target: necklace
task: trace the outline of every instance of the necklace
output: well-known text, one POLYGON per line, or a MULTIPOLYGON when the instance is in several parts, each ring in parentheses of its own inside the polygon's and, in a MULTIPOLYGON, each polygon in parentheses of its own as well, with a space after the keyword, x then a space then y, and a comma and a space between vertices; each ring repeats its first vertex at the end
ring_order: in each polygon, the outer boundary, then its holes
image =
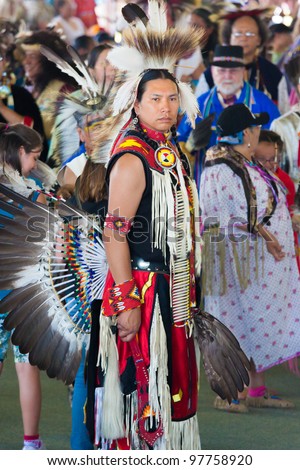
POLYGON ((161 168, 169 170, 173 169, 176 165, 177 161, 177 157, 175 151, 171 147, 170 143, 168 139, 170 135, 170 132, 166 133, 156 131, 152 129, 146 128, 146 126, 142 125, 142 129, 145 134, 158 146, 155 151, 154 157, 156 162, 161 168))
POLYGON ((175 167, 176 165, 176 155, 174 151, 167 145, 162 145, 162 144, 156 149, 155 154, 155 159, 157 163, 161 168, 166 169, 171 169, 175 167))

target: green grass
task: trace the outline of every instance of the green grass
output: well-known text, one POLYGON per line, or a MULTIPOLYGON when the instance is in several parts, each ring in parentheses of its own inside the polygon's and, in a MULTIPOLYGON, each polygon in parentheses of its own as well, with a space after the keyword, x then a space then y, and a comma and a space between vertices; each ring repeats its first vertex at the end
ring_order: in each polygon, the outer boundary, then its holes
MULTIPOLYGON (((70 449, 71 416, 71 409, 69 404, 67 387, 61 382, 54 379, 49 379, 46 374, 42 371, 42 392, 43 396, 41 421, 40 426, 40 433, 46 445, 47 449, 54 450, 66 450, 70 449)), ((0 449, 12 450, 13 449, 21 449, 23 444, 23 435, 21 414, 18 393, 18 383, 11 351, 9 351, 9 355, 7 360, 4 364, 4 369, 0 379, 0 449)))
POLYGON ((300 378, 290 373, 285 366, 278 366, 266 372, 266 382, 268 387, 278 395, 292 400, 297 406, 293 409, 265 409, 251 408, 249 412, 245 414, 230 413, 213 409, 213 403, 215 395, 208 386, 203 372, 200 381, 201 385, 199 403, 199 420, 202 448, 212 450, 300 450, 300 378))
MULTIPOLYGON (((272 409, 251 409, 249 413, 241 415, 216 410, 212 407, 215 395, 210 389, 203 371, 200 380, 199 421, 202 445, 203 450, 300 450, 300 378, 291 374, 285 366, 279 366, 266 373, 267 385, 279 394, 294 401, 296 405, 295 409, 288 410, 272 409)), ((71 414, 71 409, 69 405, 67 387, 57 380, 50 379, 42 372, 43 402, 41 424, 41 434, 49 450, 70 450, 71 414)), ((3 373, 0 379, 0 449, 12 450, 21 448, 23 436, 16 375, 10 350, 9 357, 5 364, 3 373)))

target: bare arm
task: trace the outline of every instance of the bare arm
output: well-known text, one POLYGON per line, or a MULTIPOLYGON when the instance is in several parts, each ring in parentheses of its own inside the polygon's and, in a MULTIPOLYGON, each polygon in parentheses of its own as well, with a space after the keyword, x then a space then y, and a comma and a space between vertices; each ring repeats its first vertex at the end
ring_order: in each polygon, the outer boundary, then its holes
MULTIPOLYGON (((129 219, 133 219, 136 213, 146 186, 145 176, 142 162, 136 157, 130 154, 126 154, 117 161, 112 170, 110 176, 109 193, 108 212, 112 214, 121 216, 129 219)), ((119 284, 132 278, 132 273, 129 248, 126 236, 105 227, 103 237, 109 267, 116 284, 119 284)), ((140 326, 140 309, 138 308, 132 310, 126 311, 118 315, 118 326, 120 338, 124 341, 130 341, 138 331, 140 326)))
MULTIPOLYGON (((8 107, 3 103, 2 99, 0 99, 0 112, 1 114, 9 124, 25 123, 24 122, 24 117, 8 107)), ((31 128, 33 125, 33 121, 30 117, 31 124, 31 128)))

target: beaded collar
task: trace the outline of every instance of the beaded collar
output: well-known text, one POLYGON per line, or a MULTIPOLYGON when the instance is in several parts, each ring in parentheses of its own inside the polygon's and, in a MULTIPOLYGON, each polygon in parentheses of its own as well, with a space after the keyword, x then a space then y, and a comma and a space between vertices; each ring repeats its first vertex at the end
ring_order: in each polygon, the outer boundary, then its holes
POLYGON ((147 132, 148 137, 158 142, 164 143, 168 142, 167 141, 170 137, 170 132, 166 133, 161 132, 150 128, 141 123, 141 127, 146 134, 147 132))
POLYGON ((146 133, 148 138, 158 143, 158 146, 155 151, 155 161, 162 169, 167 170, 172 170, 176 166, 177 162, 177 156, 169 140, 168 140, 171 135, 171 132, 165 133, 154 130, 147 127, 141 123, 141 129, 146 133))

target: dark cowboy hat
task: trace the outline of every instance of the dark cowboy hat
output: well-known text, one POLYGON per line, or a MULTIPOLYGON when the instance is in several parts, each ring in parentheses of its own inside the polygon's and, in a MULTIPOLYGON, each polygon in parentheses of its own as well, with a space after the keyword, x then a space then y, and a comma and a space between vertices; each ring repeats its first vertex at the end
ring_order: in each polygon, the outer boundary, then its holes
POLYGON ((281 24, 271 24, 269 27, 270 32, 272 37, 276 34, 288 33, 286 34, 288 34, 293 32, 293 28, 290 27, 285 25, 284 23, 279 23, 281 24))
POLYGON ((239 103, 228 107, 223 110, 219 117, 217 121, 216 129, 218 136, 222 137, 225 136, 233 136, 247 128, 266 124, 269 122, 269 115, 266 111, 258 114, 253 114, 250 110, 244 103, 239 103))
POLYGON ((211 65, 226 68, 231 68, 242 67, 244 66, 243 49, 241 46, 230 46, 232 45, 224 46, 218 45, 215 47, 213 59, 211 65))

